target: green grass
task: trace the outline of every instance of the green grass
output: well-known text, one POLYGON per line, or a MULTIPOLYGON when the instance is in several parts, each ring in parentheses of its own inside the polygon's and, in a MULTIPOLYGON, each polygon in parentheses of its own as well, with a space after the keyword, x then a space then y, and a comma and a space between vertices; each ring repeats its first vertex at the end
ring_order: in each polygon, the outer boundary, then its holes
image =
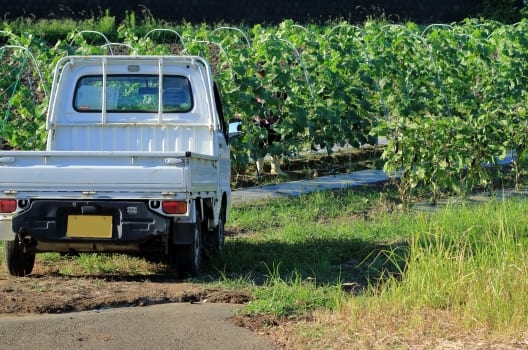
POLYGON ((505 202, 492 202, 482 206, 454 209, 443 211, 429 218, 422 218, 411 234, 411 248, 402 280, 393 279, 373 294, 381 299, 398 304, 403 308, 411 309, 416 308, 448 309, 465 316, 465 326, 479 326, 484 324, 497 331, 509 331, 528 327, 528 298, 525 291, 528 287, 528 236, 526 228, 528 224, 528 207, 522 199, 505 202))
MULTIPOLYGON (((156 274, 165 271, 165 267, 160 264, 147 261, 143 258, 119 254, 86 253, 82 253, 76 256, 62 256, 58 253, 39 253, 36 258, 37 262, 43 265, 50 266, 52 270, 64 276, 96 275, 119 275, 123 276, 140 275, 139 276, 156 274)), ((3 265, 3 242, 0 240, 0 265, 3 265)))
POLYGON ((302 278, 314 278, 321 283, 336 283, 342 276, 340 265, 348 260, 355 259, 358 263, 366 258, 374 251, 382 248, 381 241, 397 238, 400 234, 397 228, 388 228, 384 222, 370 217, 379 213, 371 213, 371 209, 382 207, 382 199, 376 191, 354 191, 350 190, 339 193, 323 192, 292 198, 270 201, 264 204, 234 208, 227 230, 237 232, 236 236, 228 240, 223 261, 218 263, 226 271, 240 275, 252 275, 257 283, 267 279, 270 270, 283 277, 298 275, 302 278))
POLYGON ((141 258, 119 254, 83 254, 74 257, 62 258, 69 260, 69 263, 60 265, 59 273, 65 275, 77 275, 81 274, 98 275, 106 275, 110 274, 125 275, 148 275, 157 272, 157 265, 147 262, 141 258))
POLYGON ((252 289, 255 300, 250 302, 246 307, 244 311, 247 315, 269 314, 280 317, 296 317, 309 315, 311 311, 317 308, 335 309, 340 303, 344 294, 339 283, 335 284, 330 284, 318 285, 317 280, 313 278, 302 278, 299 274, 293 273, 288 279, 282 279, 278 266, 271 270, 265 283, 262 287, 252 289))
MULTIPOLYGON (((434 212, 384 213, 382 198, 376 194, 347 191, 342 194, 324 193, 270 202, 265 205, 235 209, 228 228, 239 233, 227 241, 223 273, 227 276, 245 276, 248 285, 252 285, 255 298, 244 310, 249 315, 295 316, 326 309, 346 320, 368 318, 371 325, 386 323, 394 315, 403 322, 391 323, 392 331, 406 337, 416 329, 431 326, 442 330, 442 324, 430 325, 430 313, 449 314, 449 330, 475 332, 482 329, 491 338, 521 334, 528 326, 528 277, 528 206, 524 200, 493 201, 485 204, 440 208, 434 212)), ((346 321, 343 328, 353 323, 346 321)), ((337 333, 345 334, 350 328, 337 333)))
POLYGON ((236 232, 235 237, 228 237, 223 259, 215 263, 225 277, 236 279, 242 277, 253 287, 256 300, 248 305, 246 311, 250 314, 267 313, 278 316, 302 314, 319 307, 335 308, 343 298, 342 284, 366 289, 370 280, 378 280, 388 273, 399 272, 401 259, 393 259, 393 250, 403 254, 407 248, 402 240, 406 231, 405 226, 413 221, 412 216, 401 216, 397 214, 385 214, 385 196, 374 190, 348 190, 340 192, 320 192, 299 197, 274 200, 259 204, 235 208, 227 227, 227 232, 236 232), (397 224, 394 220, 395 216, 400 218, 397 224))

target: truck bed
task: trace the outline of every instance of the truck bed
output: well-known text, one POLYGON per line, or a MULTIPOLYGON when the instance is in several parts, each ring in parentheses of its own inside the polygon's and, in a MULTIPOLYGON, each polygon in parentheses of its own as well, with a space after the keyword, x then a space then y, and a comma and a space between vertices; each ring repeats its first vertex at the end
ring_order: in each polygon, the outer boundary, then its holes
POLYGON ((193 192, 214 191, 217 186, 217 174, 216 159, 207 155, 158 152, 160 153, 145 152, 42 151, 0 151, 0 197, 43 198, 92 198, 97 199, 158 198, 162 197, 177 198, 180 192, 193 192))

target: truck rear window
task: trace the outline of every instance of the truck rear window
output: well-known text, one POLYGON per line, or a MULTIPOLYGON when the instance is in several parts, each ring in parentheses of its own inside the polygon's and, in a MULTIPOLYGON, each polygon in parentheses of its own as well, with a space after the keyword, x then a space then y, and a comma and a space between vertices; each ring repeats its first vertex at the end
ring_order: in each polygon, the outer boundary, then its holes
MULTIPOLYGON (((116 112, 157 113, 159 108, 159 76, 155 75, 107 75, 106 80, 106 112, 116 112)), ((162 112, 169 113, 182 113, 189 112, 193 106, 192 92, 189 80, 182 76, 164 76, 162 84, 162 112)), ((101 112, 102 108, 103 76, 83 76, 78 81, 75 89, 73 105, 74 109, 79 112, 101 112)))

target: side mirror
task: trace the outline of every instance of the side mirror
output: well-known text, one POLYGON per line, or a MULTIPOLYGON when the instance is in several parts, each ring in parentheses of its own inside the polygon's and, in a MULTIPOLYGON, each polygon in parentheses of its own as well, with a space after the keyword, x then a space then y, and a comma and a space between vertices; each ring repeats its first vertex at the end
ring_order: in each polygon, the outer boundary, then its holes
POLYGON ((242 135, 242 122, 239 120, 231 120, 229 123, 229 129, 228 134, 229 138, 238 137, 242 135))

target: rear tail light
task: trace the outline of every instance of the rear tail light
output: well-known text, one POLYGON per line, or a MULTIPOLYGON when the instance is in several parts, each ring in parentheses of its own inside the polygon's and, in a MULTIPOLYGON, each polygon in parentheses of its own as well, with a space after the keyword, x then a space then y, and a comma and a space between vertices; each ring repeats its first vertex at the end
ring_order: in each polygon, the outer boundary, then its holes
POLYGON ((187 213, 187 202, 185 201, 163 201, 162 204, 162 209, 164 213, 169 214, 183 214, 187 213))
POLYGON ((17 208, 17 204, 16 200, 12 199, 3 199, 1 200, 0 201, 0 213, 11 213, 15 212, 17 208))

